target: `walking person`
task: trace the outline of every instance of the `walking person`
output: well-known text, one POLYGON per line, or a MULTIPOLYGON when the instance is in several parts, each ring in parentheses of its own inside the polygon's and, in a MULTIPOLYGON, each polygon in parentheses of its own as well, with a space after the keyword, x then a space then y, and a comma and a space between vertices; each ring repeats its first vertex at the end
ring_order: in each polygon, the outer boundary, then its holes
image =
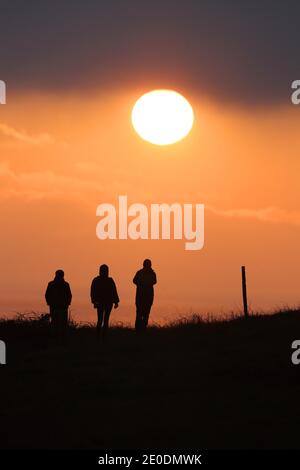
POLYGON ((67 329, 68 323, 68 309, 71 303, 72 299, 72 295, 69 283, 65 281, 64 276, 64 271, 60 269, 56 271, 55 276, 53 280, 49 282, 46 290, 45 297, 47 304, 50 308, 50 313, 51 323, 55 336, 60 338, 61 340, 65 337, 67 329))
POLYGON ((97 332, 99 338, 102 330, 103 337, 106 336, 109 325, 109 320, 112 308, 112 307, 117 308, 119 303, 119 298, 114 280, 109 276, 109 267, 105 264, 100 266, 99 272, 99 276, 95 277, 92 282, 90 291, 91 301, 94 306, 97 310, 97 315, 98 319, 97 324, 97 332))
POLYGON ((136 308, 136 316, 135 327, 137 331, 142 331, 146 329, 148 324, 149 318, 150 313, 154 298, 154 290, 153 286, 157 283, 157 279, 156 274, 152 268, 151 260, 145 259, 143 263, 143 268, 138 271, 135 275, 133 282, 136 286, 136 296, 135 300, 136 308))

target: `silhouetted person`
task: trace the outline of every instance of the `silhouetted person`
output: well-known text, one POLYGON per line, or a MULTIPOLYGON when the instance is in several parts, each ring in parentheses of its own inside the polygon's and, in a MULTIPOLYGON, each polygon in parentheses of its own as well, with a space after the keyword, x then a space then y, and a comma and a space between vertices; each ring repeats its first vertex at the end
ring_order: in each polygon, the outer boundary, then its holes
POLYGON ((100 266, 99 272, 99 276, 95 277, 92 282, 90 294, 92 303, 97 310, 98 321, 97 324, 97 333, 99 338, 103 325, 103 336, 106 336, 107 330, 108 330, 110 314, 114 304, 114 308, 118 308, 119 299, 116 286, 114 280, 108 276, 109 272, 109 267, 104 264, 100 266))
POLYGON ((136 316, 135 327, 137 331, 145 330, 148 324, 149 317, 154 298, 154 290, 153 286, 157 283, 156 275, 151 266, 151 261, 147 258, 143 263, 143 268, 137 272, 132 282, 137 286, 136 291, 136 297, 135 301, 136 305, 136 316))
POLYGON ((46 301, 50 308, 50 312, 51 322, 55 333, 62 338, 66 333, 68 322, 68 309, 72 299, 72 295, 69 283, 64 280, 64 271, 58 269, 55 274, 54 280, 49 282, 45 295, 46 301))

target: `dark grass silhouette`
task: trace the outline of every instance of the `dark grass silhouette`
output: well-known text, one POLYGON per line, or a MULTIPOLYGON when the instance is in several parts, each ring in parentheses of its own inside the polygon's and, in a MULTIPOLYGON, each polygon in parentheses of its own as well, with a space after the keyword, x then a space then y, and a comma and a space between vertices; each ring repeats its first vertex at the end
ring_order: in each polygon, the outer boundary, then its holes
POLYGON ((300 311, 290 310, 270 315, 250 317, 246 322, 243 318, 205 322, 196 316, 188 320, 182 320, 166 327, 151 327, 143 336, 126 327, 112 327, 106 344, 97 342, 94 328, 72 324, 66 345, 57 345, 49 335, 48 322, 40 319, 27 319, 1 320, 0 325, 0 338, 7 343, 7 366, 1 366, 0 416, 0 448, 90 448, 105 449, 114 448, 151 449, 263 448, 299 448, 300 406, 300 368, 291 364, 291 342, 300 338, 300 311))

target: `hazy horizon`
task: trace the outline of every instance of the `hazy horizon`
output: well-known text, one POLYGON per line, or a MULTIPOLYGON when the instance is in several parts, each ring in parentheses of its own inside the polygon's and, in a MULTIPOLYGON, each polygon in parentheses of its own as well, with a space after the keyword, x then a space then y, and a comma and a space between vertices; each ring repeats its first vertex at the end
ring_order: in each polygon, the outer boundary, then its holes
POLYGON ((0 314, 21 310, 46 311, 44 292, 56 269, 63 268, 74 292, 72 309, 85 319, 96 315, 89 302, 89 284, 103 262, 109 265, 120 294, 120 310, 112 313, 112 320, 134 315, 134 287, 131 280, 145 258, 151 258, 158 278, 152 315, 154 321, 166 312, 228 312, 242 309, 240 266, 246 265, 250 309, 269 310, 299 303, 300 254, 299 107, 291 103, 291 84, 297 77, 298 2, 276 4, 254 1, 247 6, 236 2, 208 1, 162 2, 102 2, 73 0, 72 8, 64 1, 59 7, 34 1, 29 5, 18 1, 18 24, 13 4, 6 3, 1 10, 4 20, 0 32, 1 78, 7 85, 7 103, 0 106, 0 137, 1 285, 0 314), (127 195, 129 203, 205 204, 204 249, 186 252, 183 241, 150 240, 100 241, 96 236, 96 208, 101 202, 117 205, 118 195, 127 195), (169 88, 181 93, 190 103, 196 116, 190 135, 173 145, 159 146, 144 142, 134 130, 131 121, 131 109, 142 94, 157 88, 169 88))
POLYGON ((195 124, 190 135, 175 145, 157 147, 141 140, 133 131, 130 120, 132 106, 139 91, 106 95, 62 97, 34 96, 10 96, 10 104, 1 108, 1 152, 0 168, 2 229, 1 233, 2 259, 6 270, 1 272, 2 295, 0 305, 0 313, 18 310, 46 310, 43 296, 47 283, 58 268, 64 269, 73 290, 73 310, 90 312, 89 289, 91 280, 97 273, 100 264, 107 263, 117 283, 121 298, 120 313, 114 312, 113 317, 121 316, 122 305, 134 305, 133 275, 146 257, 151 258, 158 277, 153 315, 164 310, 224 312, 241 309, 240 265, 247 266, 249 303, 254 310, 269 309, 286 304, 298 304, 300 213, 297 208, 299 197, 298 173, 300 144, 295 131, 298 120, 297 110, 291 106, 262 109, 225 108, 196 96, 188 96, 195 113, 195 124), (102 241, 96 238, 96 207, 104 201, 116 205, 120 194, 127 194, 129 203, 205 203, 205 244, 201 251, 184 251, 184 240, 112 240, 102 241))

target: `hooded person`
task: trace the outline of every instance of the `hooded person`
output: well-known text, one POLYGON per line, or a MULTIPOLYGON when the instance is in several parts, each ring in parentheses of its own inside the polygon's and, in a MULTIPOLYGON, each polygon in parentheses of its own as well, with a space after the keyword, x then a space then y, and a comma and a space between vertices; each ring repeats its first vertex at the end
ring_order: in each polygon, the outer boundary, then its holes
POLYGON ((117 291, 116 285, 113 279, 109 275, 109 268, 106 264, 100 265, 99 275, 93 279, 90 292, 91 301, 97 311, 98 322, 97 323, 97 332, 99 337, 102 330, 104 337, 107 332, 109 325, 109 320, 112 308, 112 307, 117 308, 119 303, 119 297, 117 291))
POLYGON ((61 335, 65 334, 68 323, 68 309, 71 303, 72 299, 72 295, 69 283, 65 281, 64 276, 64 271, 60 269, 56 271, 55 276, 53 280, 49 282, 46 290, 45 297, 47 304, 49 305, 51 322, 52 325, 57 334, 61 335))
POLYGON ((136 309, 136 316, 135 327, 137 331, 144 330, 146 329, 148 324, 150 313, 154 298, 154 290, 153 286, 157 283, 157 279, 156 274, 152 268, 151 260, 145 259, 143 263, 143 268, 138 271, 137 272, 134 277, 133 282, 136 286, 136 295, 135 299, 136 309))

